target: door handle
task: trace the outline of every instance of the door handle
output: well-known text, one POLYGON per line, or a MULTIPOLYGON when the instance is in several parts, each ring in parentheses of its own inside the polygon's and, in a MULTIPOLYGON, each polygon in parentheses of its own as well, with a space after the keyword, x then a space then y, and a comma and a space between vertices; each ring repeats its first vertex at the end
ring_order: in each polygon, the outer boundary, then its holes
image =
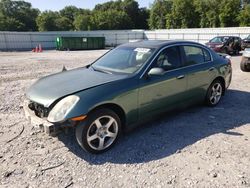
POLYGON ((182 79, 186 76, 183 75, 181 75, 176 78, 178 79, 182 79))
POLYGON ((208 70, 210 71, 214 71, 216 69, 213 67, 208 70))

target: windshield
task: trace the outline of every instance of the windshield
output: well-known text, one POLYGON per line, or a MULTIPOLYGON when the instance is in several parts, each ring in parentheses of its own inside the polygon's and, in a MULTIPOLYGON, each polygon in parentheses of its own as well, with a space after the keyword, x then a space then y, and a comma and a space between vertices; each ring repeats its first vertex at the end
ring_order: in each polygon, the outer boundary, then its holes
POLYGON ((209 42, 214 43, 222 43, 226 42, 229 38, 230 37, 216 37, 210 40, 212 41, 209 42))
POLYGON ((95 62, 92 66, 95 70, 100 70, 108 72, 114 72, 131 74, 135 72, 150 58, 154 51, 154 49, 149 48, 145 48, 125 47, 119 47, 121 48, 116 48, 108 53, 106 54, 95 62))

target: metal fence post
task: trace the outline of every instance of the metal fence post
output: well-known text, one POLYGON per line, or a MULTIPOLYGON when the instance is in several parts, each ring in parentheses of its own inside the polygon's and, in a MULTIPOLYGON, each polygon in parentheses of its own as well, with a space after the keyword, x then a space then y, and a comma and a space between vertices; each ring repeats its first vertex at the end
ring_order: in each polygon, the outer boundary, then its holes
POLYGON ((32 50, 33 47, 32 34, 31 33, 29 34, 30 40, 30 46, 32 50))
POLYGON ((116 43, 118 43, 117 40, 118 42, 117 34, 116 32, 115 37, 115 46, 119 45, 116 43))
POLYGON ((5 48, 6 52, 8 49, 8 44, 6 43, 8 43, 5 31, 3 34, 4 38, 5 48))

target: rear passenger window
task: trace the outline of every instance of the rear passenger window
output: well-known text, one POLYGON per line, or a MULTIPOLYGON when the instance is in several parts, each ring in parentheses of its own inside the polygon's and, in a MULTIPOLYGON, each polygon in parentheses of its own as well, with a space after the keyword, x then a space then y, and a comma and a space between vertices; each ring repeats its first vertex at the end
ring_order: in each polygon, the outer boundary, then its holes
POLYGON ((200 64, 202 63, 211 61, 211 57, 208 51, 202 48, 197 47, 193 46, 183 46, 184 54, 185 52, 186 60, 185 65, 187 66, 191 65, 200 64))
POLYGON ((203 49, 204 57, 205 62, 207 62, 211 61, 211 56, 209 52, 207 50, 203 49))

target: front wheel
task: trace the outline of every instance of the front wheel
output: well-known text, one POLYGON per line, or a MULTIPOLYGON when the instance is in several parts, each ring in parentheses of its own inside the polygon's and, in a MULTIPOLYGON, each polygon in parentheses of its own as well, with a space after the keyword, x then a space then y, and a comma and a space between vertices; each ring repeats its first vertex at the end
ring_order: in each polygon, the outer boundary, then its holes
POLYGON ((240 64, 240 67, 243 72, 250 72, 250 65, 248 68, 244 61, 243 60, 240 64))
POLYGON ((121 122, 119 117, 116 113, 111 110, 107 109, 100 109, 90 114, 87 119, 86 122, 80 123, 76 128, 76 133, 75 131, 76 138, 79 144, 82 148, 88 152, 92 153, 97 154, 104 152, 112 147, 118 139, 121 133, 121 122))
POLYGON ((215 106, 220 102, 223 92, 223 86, 221 82, 222 81, 216 80, 210 85, 210 87, 208 89, 205 101, 208 106, 215 106))

